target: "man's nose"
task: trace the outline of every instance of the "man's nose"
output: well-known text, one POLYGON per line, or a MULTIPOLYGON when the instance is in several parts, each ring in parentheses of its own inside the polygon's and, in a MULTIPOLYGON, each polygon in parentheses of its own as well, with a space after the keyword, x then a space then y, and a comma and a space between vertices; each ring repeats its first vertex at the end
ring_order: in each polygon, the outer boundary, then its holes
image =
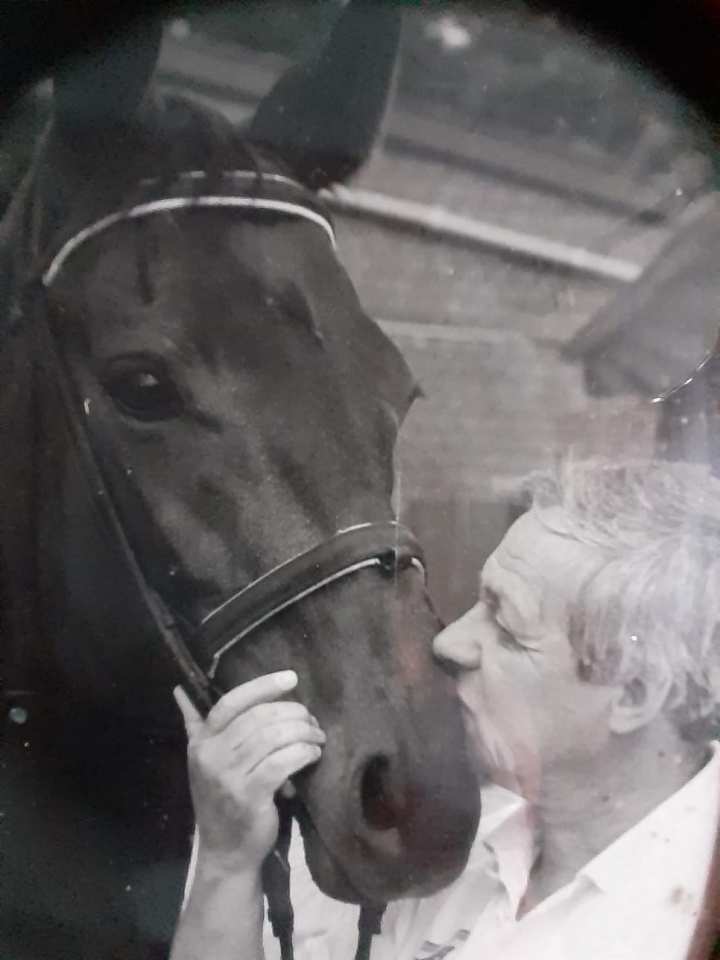
POLYGON ((477 669, 481 664, 482 633, 486 626, 486 621, 484 605, 478 604, 469 611, 438 634, 433 641, 433 649, 435 656, 463 669, 477 669))

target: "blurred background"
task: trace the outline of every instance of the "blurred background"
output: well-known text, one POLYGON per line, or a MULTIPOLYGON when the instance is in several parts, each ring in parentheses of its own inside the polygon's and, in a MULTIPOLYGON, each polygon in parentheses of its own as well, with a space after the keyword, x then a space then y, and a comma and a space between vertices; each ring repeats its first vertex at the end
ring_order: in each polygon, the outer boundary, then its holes
MULTIPOLYGON (((712 265, 720 252, 720 222, 711 149, 685 104, 631 64, 516 3, 470 5, 431 1, 407 9, 396 94, 372 161, 351 183, 326 197, 336 217, 342 258, 367 310, 399 345, 426 392, 407 418, 398 452, 398 508, 428 549, 432 590, 442 614, 451 619, 475 600, 478 570, 516 512, 521 478, 562 455, 615 454, 686 456, 715 464, 714 348, 720 290, 712 265), (662 403, 652 401, 685 382, 705 359, 701 374, 662 403)), ((289 63, 313 55, 339 12, 338 0, 267 0, 190 14, 169 23, 159 70, 160 85, 212 104, 241 124, 289 63)), ((6 207, 32 154, 34 139, 48 116, 50 90, 41 84, 18 105, 0 141, 0 207, 6 207)))

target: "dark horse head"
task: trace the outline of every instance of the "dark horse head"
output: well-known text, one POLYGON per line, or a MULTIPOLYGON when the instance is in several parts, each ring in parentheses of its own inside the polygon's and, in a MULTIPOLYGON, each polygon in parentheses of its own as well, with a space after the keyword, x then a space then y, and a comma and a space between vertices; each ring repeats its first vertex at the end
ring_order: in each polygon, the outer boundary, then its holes
MULTIPOLYGON (((319 62, 283 78, 242 133, 205 108, 145 90, 157 46, 152 31, 111 55, 104 53, 55 86, 55 116, 7 226, 4 281, 15 303, 4 341, 3 449, 8 452, 0 513, 7 624, 11 636, 26 635, 21 660, 72 703, 98 703, 115 738, 161 715, 177 675, 147 611, 148 597, 173 614, 180 635, 198 638, 198 626, 225 598, 283 562, 357 524, 392 520, 393 450, 397 431, 417 388, 400 354, 364 312, 333 247, 326 215, 314 191, 351 173, 365 156, 381 116, 397 38, 396 15, 376 9, 370 22, 347 10, 319 62), (100 503, 108 497, 148 591, 143 597, 100 503), (72 420, 91 448, 99 473, 88 473, 72 420), (46 273, 42 296, 35 279, 46 273)), ((267 671, 294 668, 300 677, 298 694, 329 735, 322 762, 296 782, 309 863, 320 888, 337 898, 371 903, 432 890, 454 878, 465 864, 478 816, 478 798, 452 681, 433 660, 430 643, 439 626, 416 567, 387 573, 371 565, 310 595, 232 646, 219 663, 214 682, 224 690, 267 671)))

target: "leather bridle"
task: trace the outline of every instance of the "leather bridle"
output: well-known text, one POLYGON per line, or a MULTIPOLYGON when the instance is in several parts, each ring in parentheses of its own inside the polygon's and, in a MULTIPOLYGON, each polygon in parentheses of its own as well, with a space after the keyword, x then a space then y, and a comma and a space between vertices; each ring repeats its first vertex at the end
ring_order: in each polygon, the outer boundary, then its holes
MULTIPOLYGON (((322 229, 335 248, 335 232, 329 217, 304 187, 284 175, 241 170, 221 173, 222 192, 203 193, 209 175, 199 170, 180 175, 170 195, 152 197, 87 224, 64 240, 40 272, 43 304, 32 312, 40 329, 41 347, 53 368, 70 434, 100 511, 106 521, 157 632, 172 655, 199 707, 207 710, 222 692, 216 683, 220 660, 244 639, 307 598, 364 570, 375 569, 385 576, 394 576, 401 570, 414 565, 424 573, 423 551, 413 534, 396 520, 361 522, 336 532, 333 536, 288 559, 230 595, 193 627, 175 612, 149 580, 140 557, 128 537, 96 451, 61 348, 58 332, 54 330, 45 298, 67 262, 80 247, 114 225, 168 211, 200 209, 233 209, 250 214, 271 214, 300 218, 322 229)), ((289 842, 289 814, 281 812, 280 848, 266 862, 263 879, 276 935, 280 940, 283 959, 292 957, 292 917, 287 866, 277 863, 288 851, 280 849, 289 842)), ((358 958, 368 953, 372 934, 378 930, 382 908, 362 908, 358 958)), ((151 179, 141 184, 142 189, 154 189, 160 182, 151 179)))
MULTIPOLYGON (((234 646, 287 609, 335 583, 371 567, 388 576, 412 565, 424 572, 423 551, 413 534, 397 520, 362 522, 336 532, 330 538, 294 556, 235 591, 206 616, 194 627, 175 614, 146 576, 141 559, 128 538, 93 445, 48 310, 34 311, 45 332, 45 348, 52 363, 71 435, 99 505, 156 626, 200 705, 207 708, 219 692, 215 686, 219 662, 234 646)), ((334 228, 329 218, 303 186, 283 175, 240 170, 222 173, 224 189, 232 188, 232 193, 198 193, 208 176, 199 170, 180 175, 173 195, 148 199, 94 221, 80 229, 62 243, 42 271, 42 288, 47 293, 72 255, 87 242, 117 224, 168 211, 229 208, 252 213, 268 213, 301 218, 323 229, 334 247, 334 228), (260 180, 262 196, 256 191, 260 180)), ((146 179, 141 186, 154 188, 158 181, 146 179)))

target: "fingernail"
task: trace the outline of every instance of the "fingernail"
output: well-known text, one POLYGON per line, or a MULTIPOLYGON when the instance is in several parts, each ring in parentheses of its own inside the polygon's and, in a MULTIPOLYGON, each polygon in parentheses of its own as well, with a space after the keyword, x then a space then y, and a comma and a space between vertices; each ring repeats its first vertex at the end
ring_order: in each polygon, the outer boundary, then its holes
POLYGON ((311 724, 319 728, 319 723, 317 719, 314 715, 310 714, 309 717, 311 724))
POLYGON ((285 690, 289 690, 293 688, 297 685, 298 679, 297 673, 293 670, 288 670, 284 671, 281 671, 274 674, 274 680, 278 687, 285 690))

